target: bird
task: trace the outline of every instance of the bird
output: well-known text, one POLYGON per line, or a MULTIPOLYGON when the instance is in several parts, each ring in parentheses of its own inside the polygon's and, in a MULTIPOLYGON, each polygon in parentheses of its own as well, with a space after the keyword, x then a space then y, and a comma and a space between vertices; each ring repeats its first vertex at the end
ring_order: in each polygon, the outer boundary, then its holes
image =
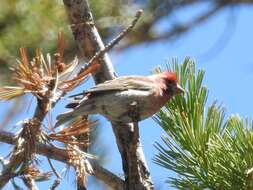
POLYGON ((164 71, 164 72, 147 76, 123 76, 110 80, 106 81, 95 86, 81 93, 70 96, 75 100, 67 105, 66 108, 71 108, 71 110, 65 113, 63 113, 57 116, 57 121, 54 127, 57 127, 80 116, 85 115, 100 114, 104 116, 112 122, 119 122, 128 123, 141 121, 155 114, 174 96, 185 91, 178 83, 176 74, 174 72, 164 71))

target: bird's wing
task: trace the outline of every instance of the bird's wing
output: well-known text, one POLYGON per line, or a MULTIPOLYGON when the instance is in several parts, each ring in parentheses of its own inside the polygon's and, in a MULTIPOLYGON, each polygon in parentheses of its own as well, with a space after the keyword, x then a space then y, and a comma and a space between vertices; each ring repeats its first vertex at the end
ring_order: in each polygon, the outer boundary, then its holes
MULTIPOLYGON (((104 92, 113 91, 122 91, 132 89, 136 89, 146 91, 152 90, 154 84, 152 79, 148 77, 136 76, 127 76, 125 77, 119 77, 115 79, 107 81, 103 83, 99 84, 92 88, 84 92, 86 94, 96 94, 104 92)), ((71 97, 77 96, 82 94, 72 95, 71 97)))

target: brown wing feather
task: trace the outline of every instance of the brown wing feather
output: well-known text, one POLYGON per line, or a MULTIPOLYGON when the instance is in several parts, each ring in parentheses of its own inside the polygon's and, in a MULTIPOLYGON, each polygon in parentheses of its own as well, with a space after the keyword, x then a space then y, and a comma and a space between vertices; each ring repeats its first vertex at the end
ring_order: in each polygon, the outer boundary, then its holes
POLYGON ((118 91, 122 91, 132 89, 145 90, 147 91, 152 89, 152 85, 150 84, 154 84, 152 79, 148 77, 136 76, 128 76, 124 77, 119 77, 115 79, 107 81, 103 83, 99 84, 92 88, 88 90, 83 93, 77 94, 70 97, 72 97, 79 96, 85 94, 95 94, 107 91, 113 91, 117 90, 118 91))

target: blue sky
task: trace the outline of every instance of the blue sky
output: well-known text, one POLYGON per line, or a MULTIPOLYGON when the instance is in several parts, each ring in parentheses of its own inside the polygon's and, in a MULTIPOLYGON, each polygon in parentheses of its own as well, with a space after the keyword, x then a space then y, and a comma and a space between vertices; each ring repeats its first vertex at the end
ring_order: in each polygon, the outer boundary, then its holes
MULTIPOLYGON (((196 60, 198 68, 204 69, 206 71, 204 83, 210 90, 209 97, 209 103, 216 99, 225 106, 228 114, 232 114, 237 113, 244 117, 252 117, 253 109, 253 89, 252 85, 253 77, 253 61, 252 52, 253 40, 252 36, 253 32, 253 28, 251 24, 253 17, 252 7, 241 7, 234 12, 236 21, 226 35, 231 36, 223 48, 221 50, 217 42, 223 34, 228 22, 233 22, 227 18, 230 11, 226 10, 218 14, 207 22, 184 35, 178 40, 171 42, 164 41, 150 44, 144 44, 127 50, 123 52, 111 52, 110 55, 116 70, 119 75, 129 75, 134 74, 145 75, 149 75, 156 66, 164 66, 167 60, 177 57, 181 63, 185 57, 189 56, 196 60), (205 52, 209 52, 208 54, 204 56, 205 52)), ((146 158, 151 172, 152 178, 157 188, 161 190, 170 189, 164 182, 168 176, 173 174, 151 162, 156 151, 152 144, 156 141, 161 142, 160 137, 164 132, 151 118, 140 122, 140 130, 141 140, 146 158)), ((107 154, 105 167, 118 174, 122 174, 121 165, 121 160, 115 142, 109 122, 105 118, 101 118, 101 132, 100 137, 105 145, 109 147, 107 154)), ((188 18, 192 16, 196 10, 186 10, 177 14, 178 18, 188 18)), ((60 189, 70 189, 73 185, 73 180, 64 180, 60 189)), ((157 27, 161 30, 165 30, 170 24, 163 20, 157 27)), ((3 107, 8 104, 1 103, 0 114, 4 111, 3 107)), ((60 106, 53 111, 55 114, 60 112, 60 106)), ((22 116, 12 123, 24 118, 22 116)), ((5 189, 12 189, 8 185, 5 189)), ((47 188, 43 184, 41 187, 47 188)))
MULTIPOLYGON (((159 42, 150 44, 146 44, 130 49, 119 55, 116 52, 112 54, 112 58, 116 71, 121 75, 137 74, 144 75, 149 75, 154 67, 159 65, 164 66, 167 61, 176 56, 182 62, 185 57, 189 56, 196 60, 197 68, 204 69, 206 73, 204 83, 209 88, 209 103, 216 100, 224 105, 228 114, 239 114, 245 117, 252 117, 253 109, 253 101, 251 101, 253 94, 253 89, 252 85, 253 77, 253 60, 252 53, 253 40, 251 36, 253 32, 253 27, 249 25, 253 17, 253 13, 251 7, 241 7, 235 11, 236 21, 233 31, 226 31, 232 33, 230 38, 222 49, 215 46, 223 33, 227 25, 227 21, 232 22, 228 17, 229 12, 226 10, 217 15, 209 21, 199 27, 194 29, 178 40, 173 42, 159 42), (218 53, 214 53, 213 49, 217 49, 218 53)), ((156 141, 161 142, 160 137, 164 132, 156 124, 152 119, 148 119, 140 123, 141 138, 145 154, 151 171, 152 177, 156 185, 164 184, 163 182, 170 173, 162 168, 152 163, 152 159, 156 151, 152 144, 156 141)), ((108 165, 113 171, 120 171, 115 165, 114 159, 108 165)), ((188 16, 194 13, 188 10, 187 13, 180 13, 179 16, 188 16)), ((108 137, 106 133, 111 132, 109 126, 105 134, 110 142, 111 133, 108 137)), ((167 23, 164 20, 161 27, 166 27, 167 23)), ((167 185, 162 185, 161 189, 168 189, 167 185)), ((113 155, 117 154, 117 150, 111 150, 113 155)), ((115 160, 120 161, 117 155, 115 160)), ((108 144, 113 145, 113 142, 108 144)))

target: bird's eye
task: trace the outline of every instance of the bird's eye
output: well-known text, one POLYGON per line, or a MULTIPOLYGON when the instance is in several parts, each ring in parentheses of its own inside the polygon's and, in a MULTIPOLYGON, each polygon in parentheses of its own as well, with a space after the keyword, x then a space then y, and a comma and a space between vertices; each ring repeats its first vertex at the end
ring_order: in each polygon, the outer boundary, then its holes
POLYGON ((168 87, 169 86, 173 86, 175 83, 175 81, 169 80, 166 81, 168 87))

